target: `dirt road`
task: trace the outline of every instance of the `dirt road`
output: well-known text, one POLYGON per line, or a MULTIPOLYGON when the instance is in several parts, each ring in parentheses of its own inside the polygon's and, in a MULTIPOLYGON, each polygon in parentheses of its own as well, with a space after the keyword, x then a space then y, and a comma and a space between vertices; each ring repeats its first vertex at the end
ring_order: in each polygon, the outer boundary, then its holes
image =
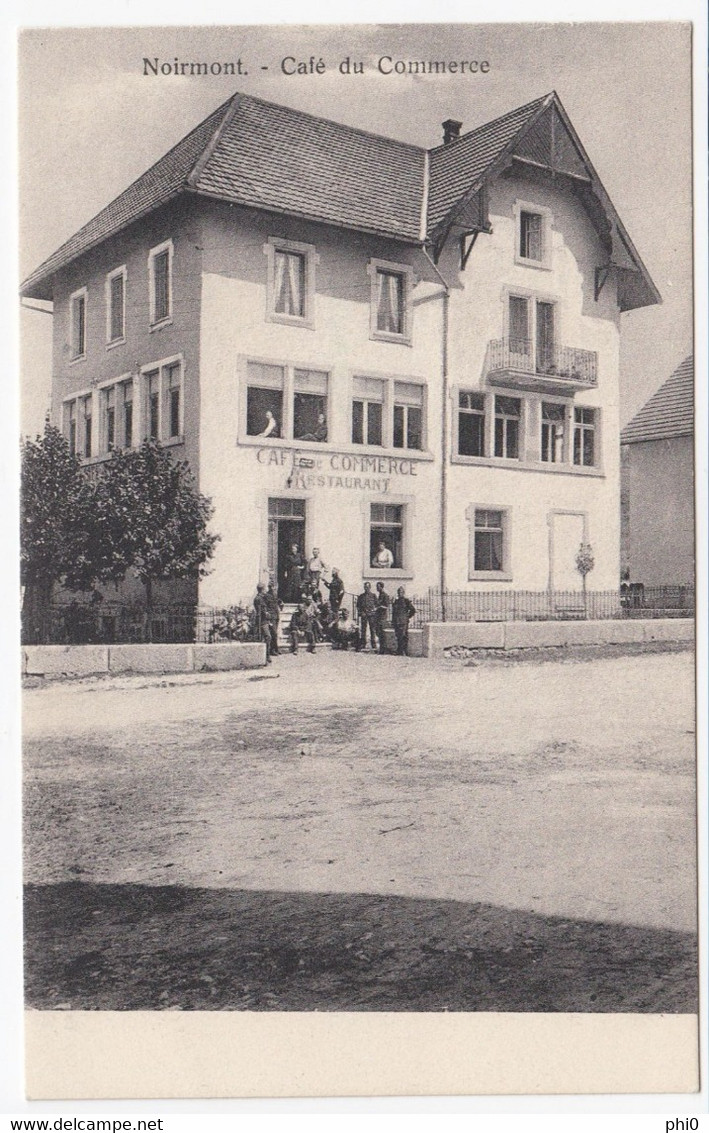
POLYGON ((444 662, 336 653, 282 657, 265 673, 70 683, 25 691, 28 1001, 42 1007, 489 1010, 693 1010, 695 997, 694 748, 692 654, 674 653, 518 664, 444 662))

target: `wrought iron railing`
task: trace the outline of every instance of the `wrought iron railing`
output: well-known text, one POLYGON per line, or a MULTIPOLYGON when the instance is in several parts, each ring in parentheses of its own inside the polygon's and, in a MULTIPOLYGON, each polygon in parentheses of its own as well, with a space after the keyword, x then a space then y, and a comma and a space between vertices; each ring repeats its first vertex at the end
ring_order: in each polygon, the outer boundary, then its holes
POLYGON ((550 346, 536 349, 532 340, 526 339, 503 338, 489 342, 486 365, 486 374, 507 371, 547 376, 588 386, 597 384, 597 352, 565 346, 550 346))
MULTIPOLYGON (((145 603, 92 602, 84 601, 51 605, 42 615, 23 627, 24 644, 140 643, 150 640, 156 643, 220 642, 258 640, 260 635, 252 607, 246 603, 219 608, 186 604, 159 605, 152 608, 149 625, 145 603)), ((679 617, 693 618, 695 609, 695 594, 692 584, 649 588, 635 585, 621 590, 597 591, 559 591, 441 591, 434 588, 412 599, 417 612, 411 628, 419 628, 427 622, 512 621, 679 617)), ((356 595, 346 594, 341 605, 356 619, 356 595)))
POLYGON ((695 606, 694 588, 690 585, 676 586, 635 588, 633 592, 626 590, 587 591, 585 597, 581 589, 562 591, 541 590, 537 591, 502 590, 494 591, 442 591, 434 589, 412 598, 417 613, 413 625, 417 628, 428 622, 574 620, 586 618, 596 620, 622 618, 693 617, 695 606))

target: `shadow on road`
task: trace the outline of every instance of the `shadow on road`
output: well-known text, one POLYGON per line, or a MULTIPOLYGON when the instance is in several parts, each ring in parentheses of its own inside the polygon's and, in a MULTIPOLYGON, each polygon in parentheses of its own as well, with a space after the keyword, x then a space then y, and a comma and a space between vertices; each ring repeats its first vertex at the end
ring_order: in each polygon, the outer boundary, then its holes
POLYGON ((25 892, 26 1006, 42 1009, 152 1010, 174 1008, 208 1010, 320 1010, 568 1012, 694 1012, 697 1008, 697 960, 694 934, 628 925, 549 917, 490 905, 370 894, 274 892, 72 882, 50 885, 28 885, 25 892))

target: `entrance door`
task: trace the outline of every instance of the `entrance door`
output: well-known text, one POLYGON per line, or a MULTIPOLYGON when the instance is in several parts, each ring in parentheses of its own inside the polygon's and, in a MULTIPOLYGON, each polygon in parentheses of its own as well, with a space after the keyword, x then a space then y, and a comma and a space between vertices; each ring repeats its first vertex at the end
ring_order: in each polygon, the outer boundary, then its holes
POLYGON ((556 591, 582 591, 582 578, 576 567, 576 557, 585 534, 585 516, 580 513, 553 512, 550 516, 550 588, 556 591))
POLYGON ((268 499, 268 566, 269 574, 277 583, 279 595, 285 600, 289 598, 286 574, 287 558, 294 544, 304 556, 305 548, 305 528, 306 504, 304 500, 292 499, 268 499))

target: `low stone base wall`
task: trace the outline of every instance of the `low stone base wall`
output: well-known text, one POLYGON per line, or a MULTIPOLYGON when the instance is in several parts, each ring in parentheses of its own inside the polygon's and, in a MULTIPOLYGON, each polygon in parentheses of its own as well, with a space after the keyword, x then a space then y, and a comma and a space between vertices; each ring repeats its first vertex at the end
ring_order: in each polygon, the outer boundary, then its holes
POLYGON ((258 668, 266 665, 265 644, 256 642, 203 645, 175 644, 147 644, 100 646, 88 645, 66 646, 60 645, 38 646, 26 646, 22 648, 22 674, 29 676, 60 677, 78 677, 107 673, 118 674, 135 673, 144 674, 202 672, 258 668))
POLYGON ((428 657, 442 656, 447 648, 491 649, 504 650, 531 648, 638 643, 657 641, 694 641, 694 621, 689 619, 621 620, 471 623, 427 623, 423 631, 423 654, 428 657))
MULTIPOLYGON (((415 657, 420 657, 425 655, 425 628, 422 630, 409 630, 408 641, 408 656, 415 657)), ((384 644, 386 651, 392 654, 396 654, 397 648, 396 636, 393 628, 385 627, 383 631, 384 644)))

